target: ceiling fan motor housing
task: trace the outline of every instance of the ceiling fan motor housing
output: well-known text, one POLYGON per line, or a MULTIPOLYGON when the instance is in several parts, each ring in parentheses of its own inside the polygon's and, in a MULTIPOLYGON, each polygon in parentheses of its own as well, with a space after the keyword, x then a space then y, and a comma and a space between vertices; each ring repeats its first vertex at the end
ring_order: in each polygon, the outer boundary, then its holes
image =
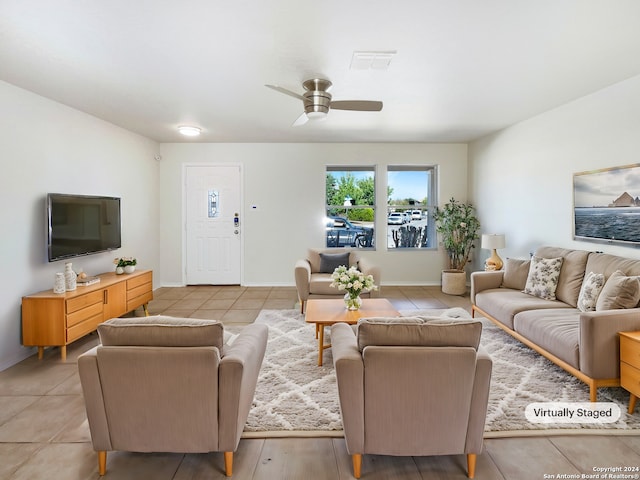
POLYGON ((305 99, 304 104, 304 109, 306 114, 313 113, 320 113, 325 115, 329 112, 329 108, 331 103, 331 96, 328 92, 322 91, 308 91, 303 94, 305 99))

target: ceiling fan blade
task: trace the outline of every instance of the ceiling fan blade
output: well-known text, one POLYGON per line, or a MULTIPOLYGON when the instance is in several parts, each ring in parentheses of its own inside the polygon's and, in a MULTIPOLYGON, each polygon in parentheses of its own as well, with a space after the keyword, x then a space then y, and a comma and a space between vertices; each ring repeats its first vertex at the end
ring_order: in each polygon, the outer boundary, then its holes
POLYGON ((303 96, 294 92, 279 86, 266 84, 265 86, 279 92, 290 96, 304 101, 305 99, 303 96))
POLYGON ((303 125, 307 123, 308 119, 307 115, 303 112, 296 120, 292 125, 294 127, 303 125))
POLYGON ((332 101, 330 105, 331 109, 345 110, 364 111, 381 111, 384 104, 380 101, 352 100, 344 100, 342 101, 332 101))

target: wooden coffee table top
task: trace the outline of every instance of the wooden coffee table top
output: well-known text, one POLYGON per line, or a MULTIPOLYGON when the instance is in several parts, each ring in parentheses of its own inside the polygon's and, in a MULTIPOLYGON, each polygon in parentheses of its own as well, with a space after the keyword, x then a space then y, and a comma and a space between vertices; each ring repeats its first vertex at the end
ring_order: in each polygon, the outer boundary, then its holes
POLYGON ((360 310, 347 310, 343 299, 311 299, 307 301, 305 319, 307 323, 314 323, 322 325, 331 325, 335 323, 342 322, 350 324, 355 324, 361 318, 375 317, 398 316, 399 314, 394 307, 388 300, 380 298, 364 298, 360 310))

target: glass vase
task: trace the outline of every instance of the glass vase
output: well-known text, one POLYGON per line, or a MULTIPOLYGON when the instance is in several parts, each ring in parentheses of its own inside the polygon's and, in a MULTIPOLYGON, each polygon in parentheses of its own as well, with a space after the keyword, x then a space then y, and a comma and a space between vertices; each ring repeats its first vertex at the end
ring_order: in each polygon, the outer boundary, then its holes
POLYGON ((362 304, 362 300, 359 295, 360 294, 354 294, 346 293, 344 297, 344 301, 345 305, 348 310, 359 310, 362 304))

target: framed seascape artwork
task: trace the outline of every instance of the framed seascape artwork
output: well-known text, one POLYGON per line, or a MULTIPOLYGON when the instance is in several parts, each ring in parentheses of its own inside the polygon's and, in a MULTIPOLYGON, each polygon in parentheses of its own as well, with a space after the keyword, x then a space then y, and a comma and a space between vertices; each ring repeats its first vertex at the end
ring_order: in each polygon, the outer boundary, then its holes
POLYGON ((603 243, 613 243, 631 246, 640 246, 640 164, 634 164, 625 166, 575 173, 573 178, 574 190, 574 239, 603 243))

